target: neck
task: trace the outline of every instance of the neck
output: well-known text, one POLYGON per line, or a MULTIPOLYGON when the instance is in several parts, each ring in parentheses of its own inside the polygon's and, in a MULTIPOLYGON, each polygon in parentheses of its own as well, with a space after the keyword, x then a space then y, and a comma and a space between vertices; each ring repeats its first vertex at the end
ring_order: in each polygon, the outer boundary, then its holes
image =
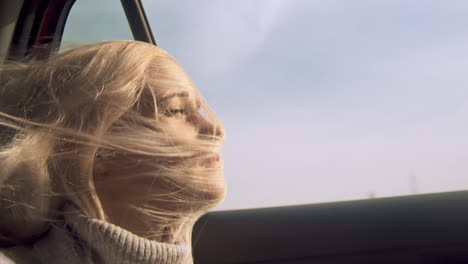
POLYGON ((176 244, 190 244, 191 233, 196 220, 198 219, 201 214, 176 214, 172 211, 165 210, 157 207, 153 210, 144 208, 139 208, 123 203, 110 205, 106 206, 104 202, 103 207, 108 222, 121 227, 141 237, 155 241, 176 244))

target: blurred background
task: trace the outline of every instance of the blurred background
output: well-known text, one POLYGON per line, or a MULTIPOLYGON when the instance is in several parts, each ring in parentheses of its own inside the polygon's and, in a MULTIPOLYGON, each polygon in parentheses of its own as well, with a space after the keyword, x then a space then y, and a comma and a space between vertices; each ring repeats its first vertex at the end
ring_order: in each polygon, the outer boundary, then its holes
MULTIPOLYGON (((176 57, 185 68, 212 107, 223 121, 227 130, 227 138, 223 154, 228 191, 226 201, 216 210, 289 205, 461 190, 468 188, 468 9, 468 1, 340 0, 242 0, 236 1, 204 0, 142 0, 158 45, 176 57)), ((61 48, 102 40, 133 39, 119 0, 78 0, 72 9, 61 48)))

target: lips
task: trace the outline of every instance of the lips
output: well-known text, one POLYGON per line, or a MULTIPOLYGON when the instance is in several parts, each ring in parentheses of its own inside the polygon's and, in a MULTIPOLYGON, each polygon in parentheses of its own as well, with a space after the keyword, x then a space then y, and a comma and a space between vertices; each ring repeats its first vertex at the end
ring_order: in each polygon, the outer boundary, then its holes
POLYGON ((217 165, 220 161, 221 159, 219 154, 215 154, 217 155, 214 155, 201 161, 201 166, 208 167, 213 167, 217 165))

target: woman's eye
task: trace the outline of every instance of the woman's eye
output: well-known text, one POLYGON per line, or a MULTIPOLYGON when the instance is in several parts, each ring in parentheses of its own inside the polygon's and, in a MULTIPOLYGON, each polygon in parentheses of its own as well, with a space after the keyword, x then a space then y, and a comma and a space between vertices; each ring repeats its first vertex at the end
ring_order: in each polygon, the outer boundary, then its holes
POLYGON ((186 114, 186 110, 184 109, 169 109, 165 111, 165 115, 170 117, 180 115, 184 115, 186 114))

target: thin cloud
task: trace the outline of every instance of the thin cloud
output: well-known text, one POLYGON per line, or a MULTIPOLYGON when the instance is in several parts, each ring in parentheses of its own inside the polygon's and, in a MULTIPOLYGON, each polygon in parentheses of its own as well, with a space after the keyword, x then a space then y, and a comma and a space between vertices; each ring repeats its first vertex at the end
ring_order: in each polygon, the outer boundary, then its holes
POLYGON ((266 38, 271 32, 276 18, 287 2, 277 0, 245 1, 240 4, 236 2, 210 1, 182 1, 176 5, 161 5, 157 2, 148 2, 148 9, 153 11, 148 16, 160 38, 161 46, 169 50, 188 68, 197 75, 207 77, 224 73, 233 68, 245 58, 256 52, 266 38), (167 14, 171 14, 172 20, 167 20, 167 14), (179 8, 179 4, 185 6, 185 8, 179 8))

